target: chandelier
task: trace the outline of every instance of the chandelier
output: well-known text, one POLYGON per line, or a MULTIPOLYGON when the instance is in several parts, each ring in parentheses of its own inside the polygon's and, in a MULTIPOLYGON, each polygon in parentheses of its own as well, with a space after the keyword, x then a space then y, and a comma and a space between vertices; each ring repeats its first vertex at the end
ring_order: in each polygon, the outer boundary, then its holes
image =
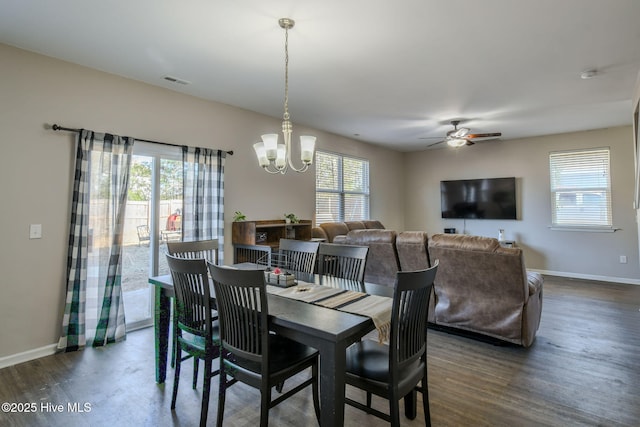
POLYGON ((296 168, 291 161, 291 144, 292 126, 288 109, 288 65, 289 61, 288 50, 288 30, 294 27, 295 21, 288 18, 281 18, 279 21, 279 26, 285 30, 285 85, 284 108, 282 127, 282 131, 284 139, 284 143, 278 144, 278 134, 265 134, 261 136, 262 141, 258 142, 253 145, 259 164, 266 172, 274 174, 278 173, 285 174, 289 168, 297 172, 305 172, 313 162, 316 136, 300 136, 300 143, 301 159, 303 164, 301 168, 296 168))

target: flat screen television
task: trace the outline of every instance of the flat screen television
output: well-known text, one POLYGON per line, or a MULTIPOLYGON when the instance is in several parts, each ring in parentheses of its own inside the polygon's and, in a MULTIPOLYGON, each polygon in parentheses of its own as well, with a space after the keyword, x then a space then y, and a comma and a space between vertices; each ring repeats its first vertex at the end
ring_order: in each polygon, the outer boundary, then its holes
POLYGON ((441 199, 441 212, 442 218, 476 219, 517 219, 516 204, 516 178, 512 177, 505 178, 494 178, 440 181, 441 199))

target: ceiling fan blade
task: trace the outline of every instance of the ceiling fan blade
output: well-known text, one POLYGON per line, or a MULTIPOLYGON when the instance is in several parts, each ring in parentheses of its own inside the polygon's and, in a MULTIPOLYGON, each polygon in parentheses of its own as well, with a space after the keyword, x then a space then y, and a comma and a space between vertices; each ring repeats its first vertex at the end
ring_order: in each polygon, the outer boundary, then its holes
POLYGON ((466 138, 469 139, 480 138, 495 137, 499 137, 503 134, 499 132, 496 133, 488 133, 476 134, 472 134, 466 135, 466 138))
POLYGON ((441 141, 438 141, 434 143, 427 145, 426 148, 428 148, 436 145, 445 142, 444 140, 439 140, 441 141))
POLYGON ((466 143, 465 145, 468 146, 474 145, 475 143, 469 139, 467 139, 465 138, 467 142, 466 143))

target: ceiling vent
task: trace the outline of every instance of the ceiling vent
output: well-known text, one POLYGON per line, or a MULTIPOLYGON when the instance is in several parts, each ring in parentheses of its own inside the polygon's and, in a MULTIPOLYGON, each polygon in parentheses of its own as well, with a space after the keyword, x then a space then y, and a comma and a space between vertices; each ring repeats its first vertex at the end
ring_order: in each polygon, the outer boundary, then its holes
POLYGON ((165 76, 164 79, 170 82, 179 84, 186 85, 190 84, 190 82, 185 80, 180 79, 175 77, 169 76, 165 76))

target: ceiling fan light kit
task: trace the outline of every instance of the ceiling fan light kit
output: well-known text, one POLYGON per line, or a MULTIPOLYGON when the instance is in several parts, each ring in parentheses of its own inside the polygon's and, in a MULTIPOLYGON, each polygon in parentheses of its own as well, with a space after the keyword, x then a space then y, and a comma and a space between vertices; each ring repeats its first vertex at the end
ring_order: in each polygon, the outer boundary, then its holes
POLYGON ((274 133, 270 134, 265 134, 261 136, 262 141, 257 142, 253 146, 260 167, 267 172, 273 174, 279 173, 284 175, 289 168, 297 172, 305 172, 312 163, 314 154, 316 137, 312 136, 300 136, 301 160, 303 164, 301 168, 296 168, 293 164, 291 158, 291 147, 292 125, 288 108, 288 65, 289 61, 288 48, 288 30, 294 27, 295 21, 289 18, 282 18, 278 20, 279 26, 285 30, 285 86, 284 109, 282 127, 282 131, 284 139, 284 144, 278 144, 278 134, 274 133))
POLYGON ((441 143, 446 142, 448 146, 458 148, 467 145, 474 145, 473 139, 482 138, 496 138, 502 136, 501 132, 470 134, 470 128, 463 127, 457 128, 461 120, 452 120, 451 125, 455 128, 449 131, 448 131, 444 139, 435 143, 429 145, 427 148, 441 143))
POLYGON ((452 138, 454 139, 449 139, 447 140, 447 144, 452 147, 460 147, 466 145, 468 141, 464 139, 458 138, 452 138))

